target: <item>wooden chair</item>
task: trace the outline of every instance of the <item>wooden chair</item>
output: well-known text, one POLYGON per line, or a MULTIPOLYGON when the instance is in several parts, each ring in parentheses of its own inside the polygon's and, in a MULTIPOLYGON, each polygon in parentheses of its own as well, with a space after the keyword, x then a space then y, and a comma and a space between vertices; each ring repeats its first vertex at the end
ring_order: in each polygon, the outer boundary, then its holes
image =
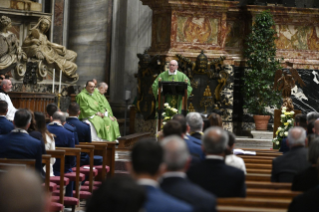
POLYGON ((51 157, 58 159, 60 159, 60 183, 59 181, 60 189, 60 193, 58 201, 60 203, 63 205, 64 205, 64 191, 60 188, 64 188, 64 178, 65 160, 65 150, 46 150, 46 153, 51 155, 51 157))
POLYGON ((149 137, 150 135, 150 133, 149 132, 143 133, 136 133, 120 137, 119 139, 118 137, 119 144, 117 149, 120 150, 130 150, 130 149, 136 142, 137 141, 143 138, 149 137))
POLYGON ((287 212, 287 210, 286 209, 282 209, 276 208, 275 209, 271 208, 257 208, 241 206, 217 206, 217 211, 220 212, 287 212))
POLYGON ((45 178, 45 189, 48 193, 50 190, 50 163, 51 155, 45 154, 43 154, 42 157, 42 164, 45 164, 45 171, 46 169, 45 178))
POLYGON ((100 179, 101 181, 105 179, 106 177, 106 167, 108 164, 111 170, 112 170, 112 162, 113 164, 113 171, 114 173, 115 159, 115 144, 114 147, 114 152, 113 150, 113 146, 110 146, 110 149, 108 148, 110 144, 110 143, 114 143, 116 142, 81 142, 78 144, 83 145, 93 145, 94 147, 94 155, 101 155, 103 158, 101 173, 101 177, 100 179), (109 153, 111 154, 113 153, 113 159, 112 161, 112 157, 109 157, 109 153))
MULTIPOLYGON (((80 199, 79 198, 79 185, 80 163, 80 159, 81 149, 79 148, 60 147, 59 147, 56 147, 57 150, 64 150, 65 152, 65 156, 75 156, 76 158, 76 171, 75 180, 76 194, 76 198, 80 199)), ((60 191, 62 188, 64 187, 60 187, 60 191)))
POLYGON ((93 174, 94 158, 94 148, 96 148, 92 145, 84 145, 78 144, 80 145, 75 145, 76 148, 81 148, 81 152, 83 153, 87 153, 89 155, 90 161, 89 168, 90 166, 89 171, 89 190, 92 194, 93 190, 93 174))

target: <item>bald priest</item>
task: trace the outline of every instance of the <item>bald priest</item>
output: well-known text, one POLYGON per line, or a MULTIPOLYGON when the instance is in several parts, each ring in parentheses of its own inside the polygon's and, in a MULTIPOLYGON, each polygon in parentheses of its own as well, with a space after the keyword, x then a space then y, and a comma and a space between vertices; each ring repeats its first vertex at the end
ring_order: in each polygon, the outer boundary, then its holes
MULTIPOLYGON (((178 63, 176 60, 172 60, 169 64, 169 70, 162 72, 155 80, 152 86, 152 90, 154 95, 157 101, 158 89, 158 87, 159 81, 184 82, 188 83, 187 90, 187 96, 189 97, 193 89, 192 89, 189 78, 182 72, 178 71, 178 63)), ((165 102, 170 104, 168 106, 178 109, 179 113, 181 113, 182 107, 182 96, 166 95, 165 98, 165 102)), ((156 107, 157 108, 158 107, 157 102, 156 107)))

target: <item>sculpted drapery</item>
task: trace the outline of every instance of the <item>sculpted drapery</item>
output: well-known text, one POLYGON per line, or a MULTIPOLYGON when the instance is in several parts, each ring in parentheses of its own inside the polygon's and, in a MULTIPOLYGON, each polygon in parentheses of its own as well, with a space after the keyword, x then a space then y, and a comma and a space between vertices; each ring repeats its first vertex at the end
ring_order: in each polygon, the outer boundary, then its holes
POLYGON ((32 28, 30 33, 25 40, 22 47, 28 56, 28 57, 46 61, 48 64, 52 64, 56 70, 62 70, 63 74, 71 81, 74 82, 78 81, 79 77, 77 73, 76 74, 77 66, 75 62, 77 55, 77 53, 71 50, 67 50, 64 46, 50 42, 45 34, 50 28, 51 22, 51 18, 43 16, 38 19, 39 20, 35 27, 32 28))

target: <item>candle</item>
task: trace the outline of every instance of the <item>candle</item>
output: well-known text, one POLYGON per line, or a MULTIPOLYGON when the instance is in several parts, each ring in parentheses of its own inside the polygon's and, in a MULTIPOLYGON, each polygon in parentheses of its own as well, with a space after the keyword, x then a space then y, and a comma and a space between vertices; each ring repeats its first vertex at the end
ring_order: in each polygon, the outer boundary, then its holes
POLYGON ((59 83, 59 95, 61 92, 61 86, 62 74, 62 70, 60 70, 60 74, 59 83))
POLYGON ((56 92, 55 91, 54 87, 55 81, 55 69, 53 69, 53 75, 52 88, 52 93, 56 92))

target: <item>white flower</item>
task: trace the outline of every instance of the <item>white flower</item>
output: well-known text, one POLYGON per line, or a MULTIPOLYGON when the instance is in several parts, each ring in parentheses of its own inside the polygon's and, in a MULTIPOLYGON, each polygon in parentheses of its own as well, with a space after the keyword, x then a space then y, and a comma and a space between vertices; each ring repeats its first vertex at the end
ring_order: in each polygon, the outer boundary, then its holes
POLYGON ((167 123, 165 122, 161 123, 164 125, 167 123))
POLYGON ((170 104, 166 103, 165 102, 164 107, 168 107, 169 105, 170 104))
POLYGON ((178 110, 174 108, 172 108, 172 111, 176 113, 178 112, 178 110))
POLYGON ((279 145, 279 141, 278 142, 277 140, 276 145, 279 145))
POLYGON ((287 120, 287 121, 290 125, 292 122, 291 120, 287 120))
POLYGON ((278 134, 282 137, 285 135, 283 134, 285 133, 281 132, 278 134))
POLYGON ((286 132, 284 134, 286 138, 288 136, 288 132, 286 132))
POLYGON ((290 114, 293 115, 296 113, 293 111, 291 111, 290 114))
POLYGON ((278 131, 281 131, 283 129, 280 127, 278 127, 278 131))
POLYGON ((288 108, 286 107, 282 107, 282 110, 286 110, 288 108))
POLYGON ((165 116, 167 114, 164 112, 163 111, 162 116, 165 116))
POLYGON ((285 115, 283 114, 282 113, 281 118, 285 118, 285 115))

